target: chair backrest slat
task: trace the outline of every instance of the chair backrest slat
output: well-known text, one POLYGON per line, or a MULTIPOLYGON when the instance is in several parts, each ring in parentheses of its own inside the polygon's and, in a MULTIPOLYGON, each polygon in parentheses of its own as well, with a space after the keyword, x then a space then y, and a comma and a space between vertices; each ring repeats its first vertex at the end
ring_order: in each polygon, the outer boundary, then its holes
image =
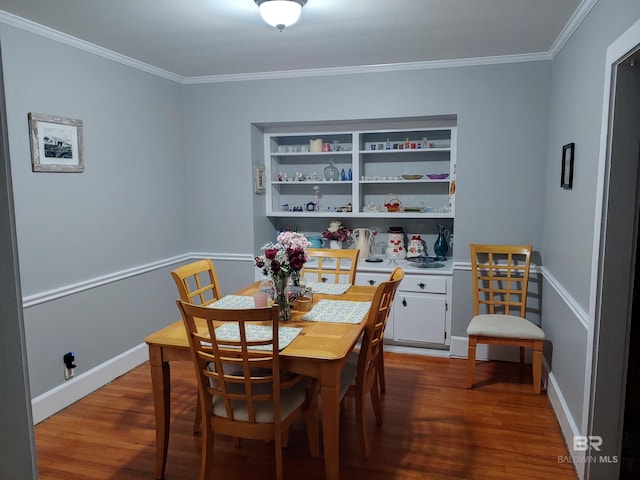
POLYGON ((357 264, 359 256, 359 249, 317 249, 309 248, 306 253, 310 259, 316 259, 317 263, 311 262, 305 263, 301 273, 308 281, 336 283, 355 283, 357 264))
POLYGON ((216 271, 212 261, 209 259, 203 259, 179 267, 172 271, 171 274, 176 284, 181 300, 192 304, 207 305, 221 298, 222 296, 220 289, 216 271))
POLYGON ((199 394, 209 416, 213 415, 213 397, 220 397, 224 403, 227 421, 234 422, 232 402, 240 401, 245 402, 249 423, 256 423, 256 403, 266 401, 273 402, 274 414, 274 421, 280 421, 280 393, 278 307, 255 309, 221 309, 191 304, 178 299, 177 303, 184 322, 198 376, 199 394), (269 338, 250 339, 247 329, 249 325, 269 326, 271 333, 269 338), (238 338, 228 339, 216 335, 216 327, 231 325, 233 329, 237 328, 238 338), (272 388, 260 388, 266 384, 270 384, 272 388))
POLYGON ((384 338, 384 332, 398 286, 404 277, 404 271, 400 268, 396 268, 388 281, 381 282, 377 288, 367 317, 366 324, 362 340, 358 363, 356 385, 365 391, 369 390, 376 377, 377 360, 382 351, 382 345, 384 338))
POLYGON ((473 285, 473 311, 475 316, 483 312, 482 308, 486 309, 486 313, 495 313, 514 314, 526 319, 526 307, 532 247, 528 245, 524 246, 470 244, 473 285))

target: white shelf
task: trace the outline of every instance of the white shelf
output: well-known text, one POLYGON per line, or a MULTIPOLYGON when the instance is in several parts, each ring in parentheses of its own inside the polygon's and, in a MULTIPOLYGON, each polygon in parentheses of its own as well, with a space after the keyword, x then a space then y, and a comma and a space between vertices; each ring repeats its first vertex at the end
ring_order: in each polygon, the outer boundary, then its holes
POLYGON ((363 149, 365 150, 359 150, 359 154, 374 154, 372 155, 381 154, 387 154, 391 153, 396 154, 423 153, 421 152, 451 152, 451 147, 441 148, 437 148, 433 147, 433 148, 397 149, 371 150, 363 149))
POLYGON ((268 216, 276 218, 293 217, 306 217, 329 218, 337 217, 354 218, 389 218, 400 219, 423 218, 434 218, 453 219, 454 215, 450 212, 443 213, 433 212, 347 212, 325 211, 318 212, 308 211, 279 211, 270 213, 268 216))
POLYGON ((329 218, 334 216, 368 218, 454 218, 455 206, 456 126, 431 128, 375 129, 360 130, 355 123, 352 131, 323 131, 287 133, 266 133, 264 139, 266 188, 266 214, 270 217, 322 217, 329 218), (424 207, 427 211, 385 212, 385 198, 393 194, 406 207, 418 208, 424 207), (328 181, 324 179, 324 170, 332 162, 339 172, 351 173, 352 180, 328 181), (310 141, 318 139, 337 151, 310 152, 310 141), (319 211, 308 211, 307 207, 315 202, 314 186, 319 187, 319 211), (449 174, 447 179, 429 179, 427 174, 449 174), (401 179, 401 175, 424 175, 419 179, 413 180, 401 179), (418 148, 425 137, 434 147, 418 148), (407 140, 417 148, 398 148, 407 140), (346 208, 350 203, 352 212, 337 212, 337 208, 346 208), (372 205, 376 205, 379 211, 370 211, 372 205), (388 143, 399 147, 386 149, 388 143))

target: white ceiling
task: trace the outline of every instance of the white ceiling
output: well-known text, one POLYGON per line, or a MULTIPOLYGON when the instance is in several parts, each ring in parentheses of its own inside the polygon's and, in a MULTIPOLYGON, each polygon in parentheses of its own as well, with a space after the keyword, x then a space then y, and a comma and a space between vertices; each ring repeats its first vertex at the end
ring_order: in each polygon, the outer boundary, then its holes
POLYGON ((124 56, 160 73, 185 80, 202 77, 227 78, 250 75, 321 74, 324 68, 334 72, 373 68, 416 68, 434 62, 510 61, 524 59, 548 58, 570 32, 571 28, 597 0, 308 0, 298 23, 280 32, 263 22, 254 0, 0 0, 0 21, 89 48, 117 57, 124 56))

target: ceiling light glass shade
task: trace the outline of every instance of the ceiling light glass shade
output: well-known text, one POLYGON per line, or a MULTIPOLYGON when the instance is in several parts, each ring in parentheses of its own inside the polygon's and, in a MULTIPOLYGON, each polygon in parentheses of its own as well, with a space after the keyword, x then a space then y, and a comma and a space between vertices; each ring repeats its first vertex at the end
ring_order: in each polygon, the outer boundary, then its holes
POLYGON ((261 15, 266 23, 281 30, 297 22, 301 14, 302 6, 307 1, 291 0, 265 0, 260 3, 256 0, 259 6, 261 15))

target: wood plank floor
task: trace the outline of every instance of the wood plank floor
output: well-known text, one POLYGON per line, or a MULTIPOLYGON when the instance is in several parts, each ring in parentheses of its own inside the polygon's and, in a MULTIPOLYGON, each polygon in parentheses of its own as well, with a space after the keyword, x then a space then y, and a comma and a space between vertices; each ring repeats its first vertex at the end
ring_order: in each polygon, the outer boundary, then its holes
MULTIPOLYGON (((340 440, 341 460, 341 478, 350 480, 485 479, 577 479, 573 465, 557 460, 568 453, 547 396, 532 394, 530 369, 507 363, 479 362, 476 369, 476 387, 472 390, 464 389, 465 360, 386 353, 387 390, 383 397, 384 426, 376 426, 369 402, 367 424, 371 455, 367 461, 360 457, 352 403, 342 412, 340 440)), ((37 425, 35 431, 40 480, 137 480, 154 478, 155 436, 149 365, 144 364, 37 425)), ((172 363, 172 420, 166 480, 189 480, 198 479, 201 437, 191 434, 196 392, 195 377, 190 363, 172 363)), ((217 480, 271 480, 275 474, 271 443, 244 440, 238 449, 229 438, 218 435, 216 441, 217 480)), ((292 428, 289 447, 284 452, 284 470, 286 479, 322 480, 324 475, 323 461, 309 456, 303 419, 292 428)))

